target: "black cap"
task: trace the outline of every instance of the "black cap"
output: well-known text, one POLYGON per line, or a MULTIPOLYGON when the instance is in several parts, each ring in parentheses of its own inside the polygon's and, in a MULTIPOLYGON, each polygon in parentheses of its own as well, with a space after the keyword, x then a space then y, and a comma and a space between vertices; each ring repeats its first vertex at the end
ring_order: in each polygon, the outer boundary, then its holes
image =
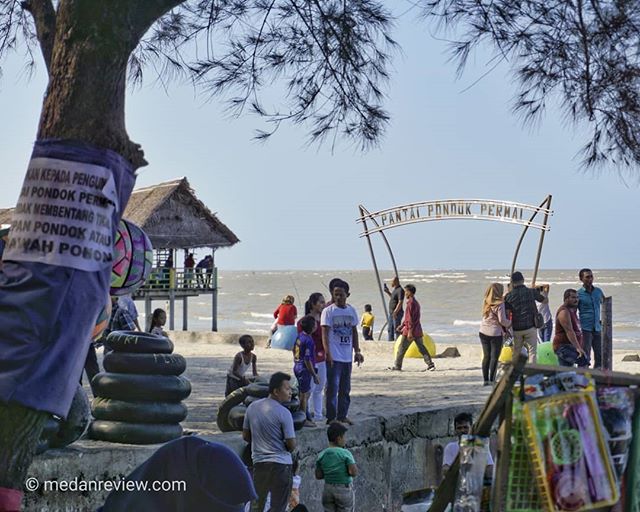
POLYGON ((524 277, 522 273, 518 271, 515 271, 511 276, 511 282, 513 283, 520 282, 524 282, 524 277))

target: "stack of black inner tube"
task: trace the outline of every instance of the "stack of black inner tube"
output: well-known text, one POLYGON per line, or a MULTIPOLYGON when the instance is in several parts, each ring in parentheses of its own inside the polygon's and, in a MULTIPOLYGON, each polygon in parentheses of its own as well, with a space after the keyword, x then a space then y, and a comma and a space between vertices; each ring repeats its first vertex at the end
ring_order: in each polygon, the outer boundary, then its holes
MULTIPOLYGON (((222 432, 237 431, 241 432, 247 407, 253 402, 260 399, 265 398, 269 395, 268 382, 255 382, 238 389, 228 395, 220 405, 217 414, 217 424, 222 432)), ((290 411, 293 417, 295 430, 301 429, 306 419, 305 413, 299 410, 300 403, 295 393, 291 400, 282 404, 290 411)))
POLYGON ((104 372, 95 376, 92 382, 96 395, 91 405, 91 410, 95 419, 88 430, 91 438, 104 441, 135 444, 149 444, 162 443, 182 436, 181 422, 187 415, 187 408, 181 401, 189 396, 191 389, 190 381, 180 375, 186 370, 186 361, 180 354, 172 354, 174 346, 169 338, 135 331, 114 331, 109 334, 105 342, 104 372))

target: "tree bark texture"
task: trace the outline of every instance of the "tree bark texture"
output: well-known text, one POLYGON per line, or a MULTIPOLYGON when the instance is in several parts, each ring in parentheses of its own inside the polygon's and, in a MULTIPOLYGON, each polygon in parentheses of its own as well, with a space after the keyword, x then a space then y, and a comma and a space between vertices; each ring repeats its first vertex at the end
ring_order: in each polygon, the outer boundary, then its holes
POLYGON ((34 455, 45 421, 50 415, 45 412, 33 410, 17 404, 0 404, 0 487, 19 489, 23 488, 28 469, 34 455))
POLYGON ((127 135, 125 120, 126 71, 129 57, 148 28, 161 16, 183 1, 175 0, 112 1, 100 0, 62 0, 58 6, 48 85, 38 131, 38 139, 53 138, 85 141, 99 147, 114 150, 130 161, 135 168, 146 165, 140 146, 132 142, 127 135))

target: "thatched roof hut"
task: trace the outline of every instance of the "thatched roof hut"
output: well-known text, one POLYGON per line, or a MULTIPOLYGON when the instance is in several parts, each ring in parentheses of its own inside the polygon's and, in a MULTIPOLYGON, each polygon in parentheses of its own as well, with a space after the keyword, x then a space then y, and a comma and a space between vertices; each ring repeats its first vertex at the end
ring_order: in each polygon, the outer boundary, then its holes
POLYGON ((179 249, 202 247, 212 248, 229 247, 239 242, 235 234, 212 213, 196 196, 185 177, 184 178, 134 190, 124 213, 124 218, 130 220, 142 228, 151 240, 154 248, 179 249))
MULTIPOLYGON (((135 223, 145 231, 156 249, 186 249, 200 247, 219 248, 232 246, 240 241, 235 234, 212 213, 196 196, 185 177, 178 179, 134 190, 124 213, 123 217, 135 223)), ((0 224, 10 224, 12 208, 0 210, 0 224)))

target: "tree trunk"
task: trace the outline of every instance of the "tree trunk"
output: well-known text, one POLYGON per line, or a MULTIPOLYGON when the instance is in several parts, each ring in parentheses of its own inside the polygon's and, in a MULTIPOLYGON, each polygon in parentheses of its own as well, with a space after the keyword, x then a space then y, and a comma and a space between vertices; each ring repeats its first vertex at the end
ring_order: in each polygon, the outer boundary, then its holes
POLYGON ((17 404, 0 404, 0 487, 16 489, 22 489, 26 478, 28 469, 35 452, 45 421, 50 414, 40 411, 36 411, 17 404))
MULTIPOLYGON (((130 162, 134 170, 147 164, 140 147, 129 139, 125 125, 125 109, 126 75, 129 56, 149 27, 163 15, 185 0, 60 0, 54 13, 52 0, 26 0, 22 6, 34 15, 38 35, 49 74, 49 79, 38 130, 38 139, 58 139, 84 142, 96 147, 115 151, 130 162)), ((0 488, 21 490, 48 413, 25 407, 16 403, 0 404, 0 488)), ((120 214, 126 206, 127 195, 120 206, 120 214)), ((88 311, 78 311, 79 315, 86 315, 88 311)))
POLYGON ((125 128, 125 102, 126 74, 128 59, 142 34, 136 33, 132 28, 129 9, 120 9, 119 2, 70 0, 61 3, 57 14, 55 38, 49 75, 49 82, 44 102, 38 133, 38 139, 53 138, 79 140, 104 148, 113 150, 125 157, 137 168, 146 164, 139 146, 130 141, 125 128))

